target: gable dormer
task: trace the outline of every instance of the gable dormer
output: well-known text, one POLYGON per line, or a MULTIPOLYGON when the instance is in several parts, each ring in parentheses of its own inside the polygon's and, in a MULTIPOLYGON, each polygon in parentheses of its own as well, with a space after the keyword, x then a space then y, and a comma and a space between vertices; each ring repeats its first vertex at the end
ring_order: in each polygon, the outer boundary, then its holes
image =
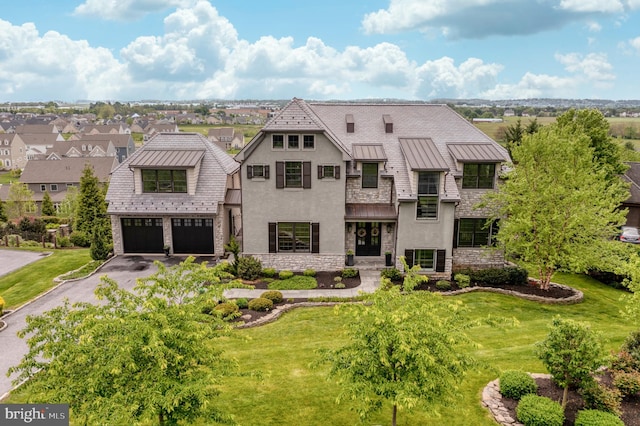
POLYGON ((349 133, 354 133, 355 131, 355 126, 353 114, 346 114, 345 118, 346 124, 346 132, 349 133))

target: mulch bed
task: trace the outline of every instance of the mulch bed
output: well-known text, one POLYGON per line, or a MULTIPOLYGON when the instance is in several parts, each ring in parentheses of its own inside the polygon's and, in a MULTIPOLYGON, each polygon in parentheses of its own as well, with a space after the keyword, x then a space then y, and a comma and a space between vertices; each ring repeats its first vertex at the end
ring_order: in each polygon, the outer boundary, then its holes
MULTIPOLYGON (((622 414, 621 418, 626 426, 640 426, 640 394, 635 395, 622 400, 621 407, 622 414)), ((584 402, 578 391, 570 389, 568 394, 567 403, 565 410, 565 420, 564 425, 569 426, 573 425, 578 411, 584 409, 584 402)), ((549 378, 535 378, 538 388, 538 395, 548 397, 555 401, 562 402, 563 389, 559 387, 549 378)), ((503 398, 503 404, 511 414, 512 418, 516 419, 516 409, 518 401, 508 398, 503 398)), ((610 382, 610 376, 606 374, 602 376, 604 384, 610 382)))
MULTIPOLYGON (((318 285, 317 289, 333 289, 335 285, 334 278, 342 275, 340 271, 331 272, 327 270, 323 272, 317 272, 315 276, 318 285)), ((341 281, 345 286, 344 288, 348 289, 358 287, 361 283, 359 274, 357 277, 351 278, 345 278, 341 281)), ((258 280, 256 281, 244 281, 245 284, 251 285, 258 289, 262 289, 267 290, 269 282, 258 280)))
MULTIPOLYGON (((548 290, 544 290, 539 287, 536 282, 531 282, 525 285, 506 285, 494 286, 494 288, 511 291, 523 294, 531 295, 555 299, 564 299, 572 296, 576 293, 572 289, 568 288, 551 285, 548 290)), ((422 284, 415 289, 418 290, 425 290, 437 292, 445 292, 436 288, 436 281, 429 281, 429 282, 422 284)), ((460 289, 453 280, 451 283, 451 289, 445 291, 451 291, 460 290, 460 289)))

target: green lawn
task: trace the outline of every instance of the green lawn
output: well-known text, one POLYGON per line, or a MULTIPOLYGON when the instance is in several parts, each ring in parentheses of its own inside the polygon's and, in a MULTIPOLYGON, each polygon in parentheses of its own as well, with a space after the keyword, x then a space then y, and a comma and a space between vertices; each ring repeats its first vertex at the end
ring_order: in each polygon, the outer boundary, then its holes
MULTIPOLYGON (((222 394, 211 403, 233 416, 240 425, 342 425, 358 423, 357 415, 349 409, 349 403, 336 404, 335 399, 339 392, 337 385, 326 379, 327 368, 311 366, 317 359, 316 350, 323 348, 334 348, 344 344, 343 322, 347 317, 330 307, 297 309, 286 314, 275 322, 264 326, 236 331, 220 343, 227 357, 236 358, 242 372, 262 372, 262 380, 251 375, 226 379, 221 388, 222 394)), ((553 280, 582 290, 585 294, 585 302, 575 305, 547 305, 498 294, 478 292, 457 296, 467 304, 472 315, 479 318, 490 315, 516 318, 520 326, 500 329, 484 326, 471 333, 479 347, 472 349, 485 366, 467 376, 459 392, 457 404, 435 407, 439 415, 418 411, 411 413, 401 411, 398 415, 398 425, 455 425, 494 426, 494 422, 479 402, 482 388, 506 369, 520 369, 533 372, 544 372, 544 368, 533 353, 534 344, 545 337, 551 318, 556 315, 590 322, 593 328, 606 334, 606 349, 616 349, 635 326, 620 316, 622 291, 605 286, 594 280, 580 275, 557 274, 553 280)), ((365 424, 390 424, 390 407, 386 406, 382 412, 365 424)), ((6 402, 24 402, 25 395, 19 392, 6 402)), ((350 309, 347 304, 340 309, 350 309)))
MULTIPOLYGON (((53 254, 24 267, 0 278, 0 294, 5 300, 7 309, 12 309, 23 304, 57 284, 53 280, 58 276, 81 267, 91 261, 89 253, 89 249, 67 249, 65 250, 53 250, 53 254)), ((52 250, 35 249, 31 249, 35 251, 50 251, 52 250)))
POLYGON ((13 176, 7 171, 0 171, 0 185, 4 184, 9 185, 14 182, 19 182, 19 178, 17 178, 13 176))

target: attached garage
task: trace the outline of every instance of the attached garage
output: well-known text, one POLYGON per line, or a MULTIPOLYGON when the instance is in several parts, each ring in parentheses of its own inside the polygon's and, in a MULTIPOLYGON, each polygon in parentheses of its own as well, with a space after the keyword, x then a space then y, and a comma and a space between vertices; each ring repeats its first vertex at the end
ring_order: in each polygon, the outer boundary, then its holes
POLYGON ((177 254, 214 254, 214 222, 213 218, 172 218, 172 225, 173 252, 177 254))
POLYGON ((163 253, 163 220, 160 218, 122 218, 121 221, 122 228, 123 246, 125 253, 163 253))

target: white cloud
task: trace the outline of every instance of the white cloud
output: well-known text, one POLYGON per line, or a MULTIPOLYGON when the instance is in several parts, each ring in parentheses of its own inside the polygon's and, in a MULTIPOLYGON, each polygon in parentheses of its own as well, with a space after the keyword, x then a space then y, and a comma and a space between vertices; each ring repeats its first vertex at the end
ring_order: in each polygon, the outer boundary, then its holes
POLYGON ((418 78, 418 84, 415 90, 418 97, 423 98, 433 98, 437 97, 454 98, 474 97, 478 93, 485 91, 495 86, 497 77, 503 67, 498 64, 485 64, 481 59, 471 58, 456 67, 453 58, 444 57, 437 60, 426 62, 415 70, 418 78))
POLYGON ((629 40, 629 44, 634 50, 635 48, 636 53, 639 53, 640 55, 640 37, 636 37, 636 38, 629 40))
POLYGON ((572 78, 553 76, 542 74, 526 73, 517 84, 498 84, 495 87, 480 94, 479 97, 491 99, 518 99, 546 97, 573 97, 578 86, 576 80, 572 78))
POLYGON ((125 21, 132 21, 141 18, 149 13, 157 12, 174 7, 187 7, 193 4, 193 0, 112 0, 108 1, 100 0, 86 0, 85 2, 77 6, 74 11, 74 15, 87 16, 95 17, 106 20, 125 21))
POLYGON ((593 21, 587 23, 587 27, 590 32, 599 32, 602 30, 602 26, 597 22, 593 21))
POLYGON ((559 7, 560 9, 575 12, 587 12, 610 13, 620 13, 624 11, 624 6, 622 2, 617 0, 609 0, 605 1, 599 0, 561 0, 559 7))
POLYGON ((608 82, 615 80, 615 76, 612 65, 608 61, 607 55, 603 53, 592 53, 585 55, 577 53, 570 53, 565 55, 559 54, 555 55, 556 60, 562 64, 566 70, 572 73, 576 73, 584 76, 589 81, 595 84, 608 82))

